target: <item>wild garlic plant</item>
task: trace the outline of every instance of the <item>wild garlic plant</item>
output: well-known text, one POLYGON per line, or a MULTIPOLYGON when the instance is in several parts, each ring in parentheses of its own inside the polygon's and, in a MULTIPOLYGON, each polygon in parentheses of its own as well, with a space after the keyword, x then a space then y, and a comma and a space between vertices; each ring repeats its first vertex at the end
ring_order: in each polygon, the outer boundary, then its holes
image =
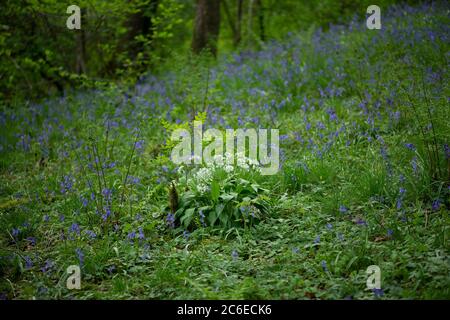
POLYGON ((259 164, 256 160, 251 159, 240 153, 236 154, 236 159, 228 152, 223 155, 215 155, 214 162, 200 167, 190 168, 182 165, 178 170, 180 176, 177 186, 181 196, 178 209, 175 213, 175 218, 183 228, 188 229, 205 226, 220 226, 227 229, 242 226, 250 226, 262 218, 268 207, 266 191, 257 182, 261 175, 259 164))

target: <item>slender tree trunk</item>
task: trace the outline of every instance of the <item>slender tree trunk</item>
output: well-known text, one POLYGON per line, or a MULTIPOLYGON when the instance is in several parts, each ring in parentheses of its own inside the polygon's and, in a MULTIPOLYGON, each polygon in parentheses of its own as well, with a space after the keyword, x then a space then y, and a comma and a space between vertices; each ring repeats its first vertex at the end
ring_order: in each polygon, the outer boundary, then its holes
POLYGON ((261 42, 262 41, 264 42, 266 38, 265 34, 264 17, 264 8, 262 2, 262 0, 257 0, 258 12, 259 30, 261 42))
POLYGON ((251 42, 249 41, 252 40, 252 33, 253 35, 252 28, 253 10, 254 0, 249 0, 248 13, 248 23, 247 27, 246 40, 247 44, 251 42))
POLYGON ((76 30, 77 45, 75 46, 77 47, 76 52, 76 72, 79 74, 85 74, 86 72, 86 42, 85 25, 85 21, 84 17, 86 13, 86 9, 81 9, 81 28, 80 30, 76 30))
POLYGON ((197 54, 206 49, 210 51, 215 57, 217 53, 217 44, 220 27, 220 0, 197 0, 197 4, 194 31, 192 43, 192 51, 197 54))
POLYGON ((236 31, 234 41, 234 45, 237 46, 238 46, 241 40, 241 28, 242 20, 243 4, 243 0, 237 0, 237 10, 236 29, 235 27, 236 31))

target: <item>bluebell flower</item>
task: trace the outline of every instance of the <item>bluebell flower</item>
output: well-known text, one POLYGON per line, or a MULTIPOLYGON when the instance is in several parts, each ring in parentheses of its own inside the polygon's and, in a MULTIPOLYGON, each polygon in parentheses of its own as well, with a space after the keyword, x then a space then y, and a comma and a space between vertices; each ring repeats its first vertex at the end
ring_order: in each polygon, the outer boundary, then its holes
POLYGON ((327 266, 327 264, 325 260, 322 260, 321 262, 321 266, 324 272, 327 272, 328 271, 327 266))
POLYGON ((138 239, 142 240, 146 238, 145 237, 142 227, 139 227, 138 230, 139 234, 138 235, 138 239))
POLYGON ((144 144, 144 140, 138 140, 140 141, 136 141, 135 145, 135 149, 138 150, 142 149, 144 144))
POLYGON ((441 203, 439 199, 437 199, 433 201, 432 206, 432 210, 435 211, 439 210, 441 203))
POLYGON ((25 264, 25 269, 27 269, 27 270, 32 268, 33 264, 33 263, 30 257, 28 256, 24 256, 25 264))
POLYGON ((373 289, 372 290, 373 294, 374 292, 375 297, 382 297, 384 295, 384 291, 380 288, 375 288, 373 289))
POLYGON ((70 175, 65 175, 64 177, 63 175, 63 180, 60 184, 60 190, 62 194, 64 194, 72 190, 73 184, 73 177, 70 175))
POLYGON ((34 237, 27 237, 26 239, 29 243, 31 246, 35 246, 36 244, 36 238, 34 237))
POLYGON ((411 165, 414 173, 417 174, 418 170, 418 168, 417 157, 414 157, 411 161, 411 165))
POLYGON ((388 237, 392 237, 393 233, 394 233, 392 229, 388 229, 387 231, 387 235, 388 237))
POLYGON ((128 239, 131 240, 135 239, 136 237, 136 232, 134 231, 130 232, 129 232, 127 236, 128 239))
POLYGON ((17 228, 13 228, 11 232, 11 235, 15 238, 17 238, 18 234, 19 236, 20 230, 17 228))
POLYGON ((43 220, 45 222, 49 222, 50 219, 48 215, 46 215, 48 214, 44 215, 43 220))
POLYGON ((83 197, 81 197, 82 206, 85 207, 87 207, 89 202, 88 199, 87 199, 83 197))
POLYGON ((78 259, 79 261, 79 265, 82 266, 84 262, 84 254, 80 248, 77 248, 75 251, 78 259))
POLYGON ((328 230, 331 230, 333 228, 332 224, 328 223, 327 224, 326 226, 328 230))
POLYGON ((91 239, 95 239, 97 235, 96 234, 94 231, 90 230, 85 230, 85 232, 91 239))
POLYGON ((102 215, 102 219, 105 221, 109 218, 111 214, 111 210, 109 206, 105 206, 104 209, 104 214, 102 215))
POLYGON ((78 224, 77 223, 73 223, 69 229, 69 232, 76 233, 78 235, 80 235, 80 228, 78 224))
POLYGON ((346 213, 348 210, 348 208, 342 205, 339 207, 339 212, 344 213, 346 213))
POLYGON ((406 148, 412 151, 415 151, 416 149, 414 145, 415 144, 410 143, 406 143, 405 146, 406 148))
POLYGON ((112 265, 107 268, 108 273, 112 274, 115 270, 116 269, 115 265, 112 265))
POLYGON ((450 148, 448 144, 444 144, 444 148, 445 154, 447 159, 450 159, 450 148))
POLYGON ((199 213, 200 217, 200 221, 203 227, 207 226, 206 225, 205 220, 205 215, 204 215, 202 210, 200 210, 199 213))
POLYGON ((308 131, 311 129, 311 123, 307 122, 306 123, 305 129, 308 131))
POLYGON ((314 239, 313 244, 319 244, 320 243, 320 239, 321 239, 320 235, 318 236, 314 239))
POLYGON ((45 264, 41 269, 42 272, 45 273, 46 273, 52 269, 54 265, 53 261, 49 260, 46 260, 45 264))
POLYGON ((399 198, 397 200, 396 206, 397 210, 400 210, 402 207, 402 200, 403 199, 399 198))
POLYGON ((103 194, 104 199, 109 200, 111 199, 112 194, 112 190, 108 188, 104 188, 102 191, 102 196, 103 194))
POLYGON ((237 251, 235 250, 233 250, 231 254, 231 255, 234 261, 235 260, 239 257, 237 256, 239 256, 237 251))
POLYGON ((320 130, 322 130, 326 128, 326 126, 320 121, 318 121, 316 125, 316 127, 320 130))
POLYGON ((188 231, 184 230, 183 232, 183 236, 186 241, 189 239, 190 235, 190 233, 188 231))
POLYGON ((172 228, 174 228, 175 217, 174 214, 170 213, 167 216, 166 220, 168 225, 172 228))
POLYGON ((108 164, 106 162, 104 166, 106 169, 111 169, 115 167, 116 167, 116 162, 113 161, 108 164))

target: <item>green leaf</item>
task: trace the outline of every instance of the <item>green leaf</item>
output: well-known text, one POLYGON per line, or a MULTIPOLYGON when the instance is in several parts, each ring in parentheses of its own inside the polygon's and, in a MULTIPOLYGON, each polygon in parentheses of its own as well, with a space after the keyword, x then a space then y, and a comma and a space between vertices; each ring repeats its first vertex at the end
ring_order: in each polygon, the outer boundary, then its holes
POLYGON ((234 196, 235 192, 234 194, 230 193, 231 194, 223 194, 219 197, 226 202, 227 202, 233 199, 234 197, 235 199, 235 194, 234 196))
POLYGON ((213 180, 211 184, 211 197, 214 202, 217 202, 218 199, 220 194, 220 186, 218 182, 214 180, 213 180))
POLYGON ((210 223, 210 224, 212 227, 215 223, 218 217, 215 211, 211 211, 209 214, 208 219, 210 223))
POLYGON ((183 227, 188 228, 194 216, 194 211, 195 213, 196 208, 190 208, 186 210, 180 220, 180 222, 185 226, 183 227))

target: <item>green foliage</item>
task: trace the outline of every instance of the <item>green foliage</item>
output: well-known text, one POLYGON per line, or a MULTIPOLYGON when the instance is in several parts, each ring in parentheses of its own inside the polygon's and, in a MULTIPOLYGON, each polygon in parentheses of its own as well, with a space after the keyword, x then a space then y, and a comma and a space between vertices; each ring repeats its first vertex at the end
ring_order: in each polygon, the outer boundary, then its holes
POLYGON ((254 164, 248 163, 249 159, 238 159, 238 161, 246 161, 246 165, 250 167, 250 171, 227 165, 222 156, 217 156, 214 164, 191 170, 181 167, 178 188, 181 195, 179 207, 175 215, 183 228, 189 229, 207 226, 217 226, 225 230, 237 227, 250 227, 265 217, 269 211, 268 190, 264 189, 255 181, 260 176, 254 164))

